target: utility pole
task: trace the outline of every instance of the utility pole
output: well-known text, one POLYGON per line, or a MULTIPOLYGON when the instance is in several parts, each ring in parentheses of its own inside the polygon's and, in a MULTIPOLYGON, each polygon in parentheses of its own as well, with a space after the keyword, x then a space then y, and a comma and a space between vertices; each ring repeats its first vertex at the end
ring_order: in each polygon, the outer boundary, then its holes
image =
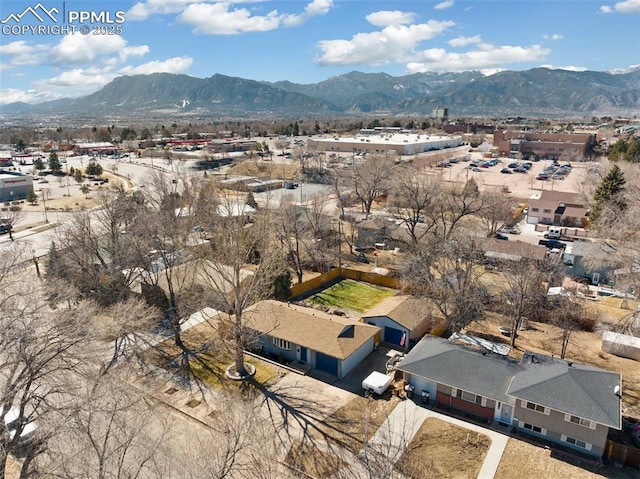
POLYGON ((44 211, 44 218, 46 223, 48 223, 47 211, 46 206, 46 197, 48 192, 48 188, 42 188, 43 205, 44 211))

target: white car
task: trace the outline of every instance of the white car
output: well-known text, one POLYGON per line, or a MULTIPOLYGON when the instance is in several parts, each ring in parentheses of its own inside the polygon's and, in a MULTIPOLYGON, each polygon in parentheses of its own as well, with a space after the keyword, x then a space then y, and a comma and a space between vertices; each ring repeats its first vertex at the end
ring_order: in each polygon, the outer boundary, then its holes
POLYGON ((11 407, 4 417, 5 423, 8 430, 10 439, 13 440, 18 424, 22 423, 22 430, 19 441, 19 445, 28 445, 33 440, 37 427, 34 422, 28 422, 27 418, 23 416, 20 422, 19 409, 14 407, 11 407))

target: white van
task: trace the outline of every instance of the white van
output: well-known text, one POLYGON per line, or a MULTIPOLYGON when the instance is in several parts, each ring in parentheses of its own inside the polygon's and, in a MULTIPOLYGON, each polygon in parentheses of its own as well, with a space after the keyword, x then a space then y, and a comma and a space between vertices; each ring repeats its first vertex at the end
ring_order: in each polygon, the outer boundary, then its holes
POLYGON ((544 235, 545 238, 552 239, 557 239, 561 238, 562 234, 562 228, 553 226, 552 225, 544 235))

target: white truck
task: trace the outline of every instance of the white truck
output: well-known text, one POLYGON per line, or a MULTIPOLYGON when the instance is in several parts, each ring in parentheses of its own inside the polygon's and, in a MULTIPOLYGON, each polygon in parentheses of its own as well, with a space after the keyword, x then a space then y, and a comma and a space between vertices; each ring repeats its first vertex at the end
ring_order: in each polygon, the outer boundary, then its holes
POLYGON ((380 372, 374 371, 362 381, 362 386, 364 390, 365 395, 373 393, 381 395, 386 391, 393 380, 392 376, 380 372))

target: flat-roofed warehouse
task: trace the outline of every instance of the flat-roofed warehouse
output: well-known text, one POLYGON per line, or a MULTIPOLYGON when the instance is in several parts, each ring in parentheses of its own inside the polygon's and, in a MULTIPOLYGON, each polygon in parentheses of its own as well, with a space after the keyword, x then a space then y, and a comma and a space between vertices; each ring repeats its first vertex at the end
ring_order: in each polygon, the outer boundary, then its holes
POLYGON ((384 133, 382 134, 361 134, 349 137, 330 137, 308 138, 307 145, 309 150, 332 152, 358 153, 362 152, 376 154, 394 153, 398 155, 413 155, 434 150, 457 147, 462 145, 462 136, 435 136, 423 134, 407 133, 384 133))
POLYGON ((29 191, 33 189, 33 179, 31 176, 18 173, 8 172, 0 172, 0 201, 3 202, 25 199, 29 191))

